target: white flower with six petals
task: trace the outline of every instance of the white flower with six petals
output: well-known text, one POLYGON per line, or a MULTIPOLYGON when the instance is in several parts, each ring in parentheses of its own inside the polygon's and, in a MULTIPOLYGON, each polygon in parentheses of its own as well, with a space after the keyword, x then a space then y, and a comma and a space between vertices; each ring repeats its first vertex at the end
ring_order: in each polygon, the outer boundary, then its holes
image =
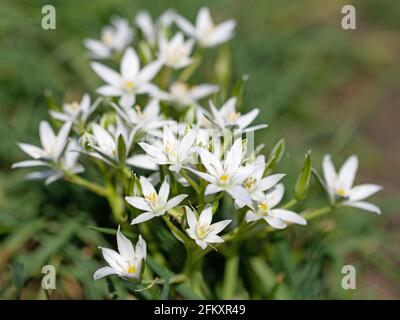
POLYGON ((140 178, 140 182, 142 189, 143 197, 125 197, 125 200, 132 206, 136 208, 145 212, 141 214, 137 217, 132 220, 131 224, 136 224, 144 222, 156 217, 162 216, 169 210, 175 207, 184 200, 188 196, 185 194, 178 195, 168 200, 170 189, 170 185, 167 178, 165 179, 160 188, 159 193, 157 193, 155 189, 148 179, 142 176, 140 178))
POLYGON ((143 261, 146 260, 147 252, 146 243, 140 234, 139 239, 134 248, 130 240, 122 234, 119 226, 118 228, 116 237, 117 239, 118 252, 108 248, 100 247, 104 258, 109 265, 110 266, 103 267, 97 270, 94 274, 94 280, 97 280, 107 276, 115 274, 124 279, 132 279, 139 280, 141 276, 141 272, 143 267, 143 261))
POLYGON ((201 213, 198 219, 196 217, 194 213, 190 208, 186 206, 186 215, 187 221, 189 228, 185 230, 189 236, 194 239, 197 245, 199 245, 203 249, 205 249, 209 243, 220 243, 225 242, 218 234, 230 224, 232 220, 225 220, 212 224, 211 225, 213 215, 211 206, 204 209, 201 213))

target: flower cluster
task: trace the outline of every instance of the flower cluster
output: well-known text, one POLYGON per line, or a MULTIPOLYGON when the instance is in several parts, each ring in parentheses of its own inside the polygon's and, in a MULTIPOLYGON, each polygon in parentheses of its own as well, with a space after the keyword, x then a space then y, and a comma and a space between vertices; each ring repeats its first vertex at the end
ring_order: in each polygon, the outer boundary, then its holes
MULTIPOLYGON (((47 121, 41 122, 39 128, 41 147, 23 143, 17 145, 33 159, 14 164, 13 168, 32 167, 47 167, 45 171, 30 173, 27 178, 42 179, 49 183, 61 178, 89 189, 108 199, 116 222, 127 227, 127 211, 131 214, 129 222, 137 228, 150 220, 162 219, 170 230, 191 251, 193 243, 204 250, 237 235, 243 226, 251 228, 264 221, 272 228, 283 229, 289 224, 307 225, 306 216, 290 209, 291 205, 279 205, 284 197, 283 173, 274 172, 274 166, 281 157, 282 149, 278 144, 267 157, 261 153, 263 147, 252 145, 254 131, 266 128, 266 124, 252 125, 259 113, 258 108, 242 114, 238 96, 226 97, 219 95, 219 85, 215 83, 189 83, 192 73, 201 66, 203 51, 224 44, 233 37, 236 24, 232 19, 215 25, 207 8, 200 8, 194 24, 170 9, 154 22, 147 12, 139 12, 132 25, 125 19, 114 17, 109 26, 103 28, 100 39, 87 39, 84 43, 92 59, 91 68, 103 83, 95 90, 99 96, 92 104, 89 94, 84 94, 81 101, 65 103, 59 110, 50 111, 54 127, 60 127, 57 134, 47 121), (106 178, 107 186, 101 186, 78 175, 85 171, 83 164, 93 167, 106 178), (211 223, 218 218, 219 201, 225 196, 232 199, 236 212, 229 212, 229 218, 211 223), (225 230, 230 230, 224 236, 218 235, 225 230)), ((369 184, 352 187, 359 160, 354 156, 349 158, 337 174, 329 157, 323 159, 324 187, 327 192, 331 207, 349 206, 380 213, 379 208, 363 200, 380 190, 380 186, 369 184)), ((126 279, 140 280, 146 255, 146 243, 140 235, 136 248, 117 228, 118 252, 105 248, 100 248, 109 266, 99 269, 94 275, 95 280, 113 274, 126 279)), ((304 198, 308 188, 312 169, 306 161, 296 185, 296 202, 304 198)))

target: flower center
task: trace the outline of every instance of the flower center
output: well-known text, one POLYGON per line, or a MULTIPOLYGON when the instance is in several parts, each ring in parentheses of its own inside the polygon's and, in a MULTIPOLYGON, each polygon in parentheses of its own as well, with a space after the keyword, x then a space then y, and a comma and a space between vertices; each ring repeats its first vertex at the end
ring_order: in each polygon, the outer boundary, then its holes
POLYGON ((336 194, 341 197, 346 197, 347 195, 347 193, 345 189, 343 188, 339 188, 336 190, 336 194))
POLYGON ((254 187, 257 181, 256 179, 252 177, 249 177, 245 180, 244 185, 247 190, 252 190, 254 187))
POLYGON ((269 209, 268 203, 265 201, 263 202, 261 202, 258 206, 259 209, 264 212, 267 212, 269 209))
POLYGON ((108 31, 109 32, 104 32, 102 36, 102 42, 107 46, 111 46, 113 44, 114 38, 112 32, 108 31))
POLYGON ((206 237, 207 235, 211 230, 210 225, 208 224, 204 224, 202 225, 198 223, 197 226, 197 231, 196 229, 197 237, 200 239, 202 239, 206 237))
POLYGON ((227 118, 230 123, 234 123, 238 120, 241 115, 241 113, 239 112, 231 112, 229 113, 227 118))
POLYGON ((125 80, 124 86, 125 90, 129 92, 133 91, 135 88, 135 83, 133 81, 129 80, 127 80, 126 82, 125 80))
POLYGON ((230 176, 228 174, 224 174, 220 176, 219 179, 220 183, 223 184, 227 184, 227 183, 229 180, 230 176))
POLYGON ((73 114, 77 113, 80 109, 80 104, 77 102, 75 101, 71 103, 66 103, 64 106, 65 111, 71 114, 73 114))
POLYGON ((129 267, 127 271, 129 272, 127 273, 136 273, 136 267, 133 265, 129 267))
POLYGON ((153 192, 153 193, 146 195, 145 198, 149 203, 150 201, 151 206, 154 208, 156 207, 157 203, 158 197, 156 192, 153 192))

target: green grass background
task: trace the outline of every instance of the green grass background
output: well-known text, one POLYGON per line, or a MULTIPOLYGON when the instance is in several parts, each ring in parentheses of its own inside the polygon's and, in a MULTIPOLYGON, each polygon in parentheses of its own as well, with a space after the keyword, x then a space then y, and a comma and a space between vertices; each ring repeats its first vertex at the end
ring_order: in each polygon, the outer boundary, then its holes
MULTIPOLYGON (((193 20, 199 7, 208 4, 217 22, 232 17, 238 21, 237 35, 232 42, 233 77, 238 78, 244 73, 250 76, 246 91, 245 106, 249 111, 253 106, 262 109, 257 123, 269 123, 269 128, 258 134, 258 140, 270 148, 281 136, 286 138, 287 152, 279 168, 288 173, 287 185, 293 185, 305 152, 311 148, 314 167, 319 169, 323 153, 332 153, 338 166, 349 154, 359 154, 361 166, 357 182, 375 182, 383 185, 386 189, 373 199, 383 210, 382 217, 355 210, 341 210, 311 223, 306 229, 291 228, 255 244, 251 242, 244 246, 240 262, 241 277, 234 292, 235 298, 302 298, 313 299, 400 298, 399 210, 400 206, 400 149, 398 124, 400 119, 400 41, 400 7, 397 0, 351 0, 357 11, 357 30, 344 31, 341 27, 341 7, 349 1, 290 0, 146 1, 34 1, 11 0, 2 2, 0 12, 0 298, 45 298, 45 293, 40 289, 41 267, 49 262, 58 269, 57 290, 51 294, 53 298, 94 299, 107 297, 106 282, 93 282, 92 273, 100 264, 96 247, 107 242, 114 244, 114 240, 87 229, 87 225, 104 225, 108 220, 109 212, 104 201, 81 189, 59 182, 49 187, 36 182, 24 182, 25 171, 10 171, 12 162, 24 159, 24 155, 16 147, 15 141, 38 142, 37 128, 40 120, 48 117, 44 92, 51 92, 57 101, 70 100, 87 91, 93 92, 99 81, 90 69, 82 44, 84 37, 98 37, 101 27, 108 23, 111 14, 118 14, 132 20, 139 9, 147 9, 155 17, 170 6, 193 20), (41 29, 41 7, 46 4, 54 4, 57 11, 57 30, 41 29), (341 289, 341 267, 352 263, 357 269, 357 290, 341 289), (23 264, 23 282, 19 278, 18 269, 23 264)), ((220 272, 216 258, 211 255, 208 273, 218 293, 220 272)), ((324 198, 314 181, 307 206, 318 206, 324 198)))

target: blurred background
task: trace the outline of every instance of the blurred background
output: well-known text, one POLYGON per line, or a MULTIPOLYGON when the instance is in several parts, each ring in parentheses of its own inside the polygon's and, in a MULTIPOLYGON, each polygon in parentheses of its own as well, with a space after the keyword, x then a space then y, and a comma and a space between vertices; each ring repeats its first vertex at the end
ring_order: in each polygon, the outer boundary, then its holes
MULTIPOLYGON (((379 216, 356 210, 342 209, 312 222, 306 229, 290 228, 268 238, 258 247, 266 256, 253 255, 249 249, 241 259, 242 279, 248 279, 238 285, 235 298, 378 299, 400 299, 400 215, 400 145, 398 124, 400 119, 400 7, 397 0, 351 0, 357 11, 357 30, 341 29, 341 7, 350 1, 289 0, 163 1, 78 1, 14 1, 3 1, 0 13, 0 298, 42 299, 46 297, 40 286, 42 265, 51 264, 57 268, 57 290, 51 293, 52 298, 93 299, 106 297, 106 284, 92 281, 92 274, 100 264, 96 247, 107 242, 114 246, 114 237, 106 238, 85 226, 102 225, 109 213, 106 202, 88 192, 62 182, 46 187, 40 182, 25 182, 26 170, 10 171, 11 164, 26 158, 16 146, 16 141, 38 143, 38 124, 42 118, 49 119, 45 95, 52 95, 57 102, 79 98, 86 91, 93 93, 99 81, 91 70, 81 41, 87 37, 98 38, 103 25, 108 24, 111 16, 117 14, 132 21, 139 9, 147 9, 154 18, 168 8, 173 8, 193 21, 199 8, 208 5, 216 22, 233 17, 238 22, 237 33, 231 44, 234 79, 249 74, 244 105, 247 111, 256 106, 262 110, 257 123, 269 123, 269 128, 258 133, 258 141, 271 148, 278 139, 286 137, 287 152, 279 167, 288 174, 286 185, 293 185, 307 150, 312 149, 313 166, 320 171, 323 154, 331 153, 337 167, 352 153, 360 157, 360 170, 356 182, 374 182, 384 186, 385 190, 373 198, 373 202, 381 207, 383 214, 379 216), (54 4, 57 11, 57 30, 41 29, 41 7, 46 4, 54 4), (341 286, 341 268, 347 264, 355 265, 357 272, 357 290, 343 290, 341 286), (248 290, 249 283, 261 287, 256 290, 248 290)), ((323 193, 313 181, 311 195, 303 207, 316 207, 324 203, 323 193)), ((218 268, 213 269, 211 260, 209 272, 218 278, 218 268)), ((211 65, 209 81, 213 81, 211 65)))

